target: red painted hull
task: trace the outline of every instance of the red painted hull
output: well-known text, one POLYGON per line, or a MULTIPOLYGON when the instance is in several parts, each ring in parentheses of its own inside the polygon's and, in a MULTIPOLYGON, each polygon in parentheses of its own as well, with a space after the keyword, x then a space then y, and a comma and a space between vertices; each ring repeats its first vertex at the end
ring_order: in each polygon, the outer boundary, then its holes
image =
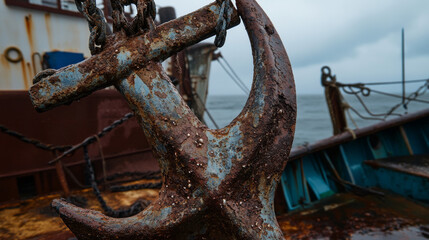
MULTIPOLYGON (((45 113, 39 113, 34 110, 26 91, 0 91, 0 124, 27 137, 55 145, 74 145, 95 134, 125 114, 131 111, 122 96, 115 90, 102 90, 68 106, 61 106, 45 113)), ((35 147, 3 133, 0 133, 0 193, 0 202, 15 200, 33 195, 45 194, 62 190, 55 170, 55 166, 51 166, 47 163, 54 158, 53 153, 35 147)), ((158 164, 143 133, 136 120, 132 118, 106 135, 100 140, 107 168, 108 175, 115 173, 127 171, 151 171, 158 170, 158 164)), ((84 164, 82 150, 78 150, 74 155, 63 159, 63 163, 73 172, 81 183, 85 183, 84 164)), ((98 178, 101 178, 101 157, 97 142, 89 147, 90 156, 94 162, 98 178)), ((79 186, 67 175, 67 182, 72 189, 79 186)))

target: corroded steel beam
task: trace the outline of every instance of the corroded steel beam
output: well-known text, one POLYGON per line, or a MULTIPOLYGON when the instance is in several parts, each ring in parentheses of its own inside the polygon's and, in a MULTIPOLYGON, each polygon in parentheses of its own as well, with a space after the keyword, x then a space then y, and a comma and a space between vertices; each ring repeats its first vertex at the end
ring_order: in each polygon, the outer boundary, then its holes
MULTIPOLYGON (((155 31, 149 31, 143 35, 127 38, 124 33, 118 33, 109 37, 106 44, 106 48, 99 54, 95 55, 80 63, 69 66, 54 74, 43 79, 30 88, 30 94, 31 99, 37 111, 45 111, 62 104, 81 98, 90 94, 94 91, 107 87, 115 83, 118 79, 122 79, 126 77, 133 71, 137 70, 150 61, 162 61, 185 48, 214 35, 216 23, 219 16, 220 7, 215 3, 203 7, 199 10, 170 22, 158 26, 155 31)), ((239 18, 235 10, 232 16, 232 20, 229 27, 233 27, 239 23, 239 18)))
MULTIPOLYGON (((283 235, 276 220, 273 207, 275 189, 286 163, 293 139, 296 119, 296 104, 295 89, 292 71, 288 57, 278 34, 269 19, 255 0, 237 0, 237 7, 248 32, 252 47, 254 67, 254 77, 252 89, 248 100, 242 112, 226 128, 214 130, 210 129, 198 120, 180 96, 163 70, 159 62, 152 61, 129 75, 126 79, 115 82, 115 86, 125 97, 136 114, 141 125, 159 160, 163 178, 163 185, 158 198, 142 212, 132 217, 121 219, 110 218, 96 211, 82 209, 62 200, 55 200, 52 204, 67 225, 79 239, 282 239, 283 235)), ((64 75, 69 69, 59 70, 64 75)), ((96 80, 96 76, 87 80, 96 80)))

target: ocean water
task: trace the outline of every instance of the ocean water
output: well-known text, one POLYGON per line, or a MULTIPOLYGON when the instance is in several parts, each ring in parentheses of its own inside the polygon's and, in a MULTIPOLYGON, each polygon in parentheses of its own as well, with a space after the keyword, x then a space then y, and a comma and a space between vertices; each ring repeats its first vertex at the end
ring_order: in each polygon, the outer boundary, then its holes
MULTIPOLYGON (((332 136, 332 127, 327 105, 325 101, 324 95, 299 95, 297 98, 297 112, 298 110, 296 129, 293 147, 315 142, 322 139, 332 136)), ((208 110, 213 117, 220 128, 228 125, 241 111, 247 100, 247 96, 241 95, 236 95, 232 96, 209 96, 208 101, 206 105, 208 110)), ((370 111, 374 113, 385 113, 397 104, 401 103, 401 99, 380 95, 372 95, 363 99, 370 111)), ((410 113, 428 108, 429 104, 423 103, 413 102, 408 105, 407 112, 401 105, 394 113, 403 114, 410 113)), ((351 113, 352 117, 356 123, 357 127, 361 128, 382 121, 380 120, 364 120, 360 118, 355 114, 351 113)), ((359 101, 353 96, 345 96, 346 101, 353 107, 366 116, 368 116, 359 101)), ((210 128, 216 128, 206 114, 205 121, 210 128)), ((350 119, 348 119, 348 124, 351 129, 356 128, 350 119)), ((420 98, 429 101, 429 94, 420 98)))

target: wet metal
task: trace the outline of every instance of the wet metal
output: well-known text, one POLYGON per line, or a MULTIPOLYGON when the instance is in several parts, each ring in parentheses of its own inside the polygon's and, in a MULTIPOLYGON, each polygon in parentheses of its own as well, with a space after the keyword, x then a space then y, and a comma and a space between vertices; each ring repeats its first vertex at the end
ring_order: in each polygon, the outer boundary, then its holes
POLYGON ((130 36, 120 31, 108 37, 104 50, 85 61, 59 70, 53 74, 39 79, 29 92, 36 108, 41 111, 81 98, 107 86, 114 85, 127 100, 139 121, 158 158, 163 178, 163 184, 158 198, 143 211, 132 217, 120 219, 107 217, 99 212, 79 208, 62 200, 55 200, 52 204, 67 225, 79 239, 278 239, 282 239, 283 235, 276 220, 273 207, 274 193, 282 171, 285 166, 294 135, 296 111, 295 89, 292 71, 285 49, 275 29, 267 16, 254 0, 236 0, 238 12, 234 9, 230 26, 238 24, 240 15, 246 27, 252 46, 254 65, 254 79, 251 93, 244 110, 224 129, 212 130, 199 121, 181 97, 162 68, 160 62, 171 55, 214 34, 220 10, 218 3, 214 3, 186 16, 151 29, 140 35, 130 36))

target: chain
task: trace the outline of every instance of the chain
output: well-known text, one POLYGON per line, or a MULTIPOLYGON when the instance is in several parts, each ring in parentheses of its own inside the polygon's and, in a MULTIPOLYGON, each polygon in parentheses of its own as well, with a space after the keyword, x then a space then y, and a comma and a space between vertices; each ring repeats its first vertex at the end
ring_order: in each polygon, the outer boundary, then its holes
POLYGON ((230 8, 231 4, 230 0, 216 0, 220 8, 219 19, 218 17, 216 28, 216 34, 215 43, 216 47, 220 47, 219 48, 223 46, 225 42, 227 33, 227 26, 230 24, 232 12, 232 9, 230 8))
POLYGON ((49 164, 52 164, 60 160, 66 156, 67 155, 73 153, 80 148, 81 148, 87 145, 91 144, 97 140, 97 138, 101 138, 114 129, 120 125, 134 116, 134 114, 132 113, 126 113, 122 118, 115 121, 110 125, 106 127, 101 131, 97 134, 93 136, 91 136, 87 138, 79 144, 75 145, 66 151, 61 155, 55 159, 49 162, 49 164))
POLYGON ((124 14, 124 10, 120 0, 111 0, 112 11, 113 25, 113 31, 116 32, 120 31, 122 29, 129 29, 129 25, 127 20, 124 14))
POLYGON ((83 148, 84 153, 84 157, 92 188, 95 195, 102 208, 108 216, 118 218, 122 218, 132 216, 140 212, 150 204, 150 201, 142 200, 138 200, 127 209, 123 209, 115 210, 110 207, 106 202, 102 196, 97 184, 95 178, 94 170, 89 156, 87 145, 86 144, 83 148))
POLYGON ((154 0, 111 0, 113 23, 113 28, 114 32, 124 30, 127 35, 132 35, 137 34, 148 29, 153 29, 155 26, 153 22, 156 16, 156 5, 154 0), (129 5, 131 4, 135 4, 137 8, 137 14, 131 23, 127 19, 124 13, 124 5, 129 5))
POLYGON ((90 32, 89 43, 89 48, 92 55, 94 55, 102 51, 106 42, 107 32, 108 27, 106 21, 104 17, 103 11, 96 6, 96 0, 75 0, 75 3, 79 12, 83 14, 86 19, 88 23, 90 32))
POLYGON ((141 30, 153 29, 154 27, 153 20, 155 19, 156 15, 156 6, 154 1, 152 0, 134 0, 135 5, 136 3, 137 9, 137 15, 133 21, 132 27, 133 33, 137 33, 141 30))
POLYGON ((6 127, 2 125, 0 125, 0 131, 6 134, 16 138, 21 141, 26 143, 31 144, 40 149, 53 152, 58 151, 63 152, 71 148, 71 146, 55 146, 51 144, 42 143, 41 141, 35 139, 29 138, 19 133, 9 129, 6 127))

